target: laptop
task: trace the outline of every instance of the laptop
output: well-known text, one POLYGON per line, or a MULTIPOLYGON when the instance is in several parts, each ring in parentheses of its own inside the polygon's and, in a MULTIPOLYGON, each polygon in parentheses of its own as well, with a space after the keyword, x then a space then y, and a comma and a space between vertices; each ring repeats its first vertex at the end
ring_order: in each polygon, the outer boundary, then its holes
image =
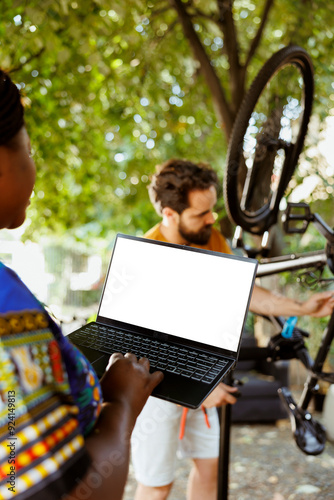
POLYGON ((160 370, 164 373, 164 379, 153 391, 153 396, 191 408, 198 408, 210 393, 235 366, 239 355, 241 337, 256 276, 257 260, 121 234, 117 234, 99 306, 96 322, 89 323, 67 336, 86 356, 99 376, 103 375, 111 354, 115 352, 132 352, 138 357, 149 358, 151 371, 160 370))

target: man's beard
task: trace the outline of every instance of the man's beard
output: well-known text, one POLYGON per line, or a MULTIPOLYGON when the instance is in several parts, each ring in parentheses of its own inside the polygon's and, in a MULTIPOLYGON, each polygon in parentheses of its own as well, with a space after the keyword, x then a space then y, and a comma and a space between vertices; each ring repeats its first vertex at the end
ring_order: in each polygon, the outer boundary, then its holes
POLYGON ((181 236, 189 243, 200 245, 206 245, 208 242, 210 238, 212 230, 212 225, 208 225, 204 227, 199 231, 198 232, 194 232, 188 231, 186 227, 183 225, 182 220, 180 220, 178 229, 181 236))

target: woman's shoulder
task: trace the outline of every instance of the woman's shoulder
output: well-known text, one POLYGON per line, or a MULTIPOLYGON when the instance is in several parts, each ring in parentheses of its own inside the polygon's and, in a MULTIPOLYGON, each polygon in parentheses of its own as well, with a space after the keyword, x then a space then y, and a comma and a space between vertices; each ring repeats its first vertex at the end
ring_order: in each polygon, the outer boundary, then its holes
POLYGON ((5 314, 10 312, 14 313, 19 311, 28 310, 34 310, 43 311, 43 307, 33 294, 14 271, 0 262, 0 280, 1 284, 0 291, 0 314, 5 314))
MULTIPOLYGON (((9 410, 11 415, 10 429, 14 436, 21 440, 15 454, 16 478, 20 477, 20 486, 30 481, 32 490, 45 490, 45 498, 60 498, 61 494, 67 492, 69 484, 75 485, 75 477, 81 478, 89 464, 89 458, 84 446, 84 432, 90 424, 96 420, 101 402, 101 394, 98 382, 88 362, 69 342, 43 306, 12 270, 2 264, 0 268, 1 289, 0 294, 0 447, 8 434, 9 410), (66 460, 58 461, 57 457, 65 456, 62 451, 66 454, 66 460), (38 476, 37 483, 30 479, 38 476), (52 461, 52 472, 48 467, 52 461), (28 440, 24 436, 30 436, 28 440)), ((7 498, 7 485, 3 480, 11 471, 7 462, 0 463, 0 498, 7 498)))

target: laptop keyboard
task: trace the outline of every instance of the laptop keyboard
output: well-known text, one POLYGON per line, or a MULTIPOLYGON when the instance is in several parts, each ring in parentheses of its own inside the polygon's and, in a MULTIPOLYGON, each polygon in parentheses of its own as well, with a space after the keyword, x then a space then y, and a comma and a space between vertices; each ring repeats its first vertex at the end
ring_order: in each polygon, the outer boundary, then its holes
POLYGON ((151 368, 180 375, 187 378, 206 383, 211 383, 226 365, 228 361, 211 355, 198 352, 191 348, 181 347, 174 344, 163 343, 159 341, 145 337, 141 337, 121 330, 102 326, 95 323, 86 324, 85 328, 71 334, 71 341, 78 345, 86 346, 91 348, 111 355, 116 352, 126 353, 131 352, 138 358, 145 357, 149 359, 151 368))

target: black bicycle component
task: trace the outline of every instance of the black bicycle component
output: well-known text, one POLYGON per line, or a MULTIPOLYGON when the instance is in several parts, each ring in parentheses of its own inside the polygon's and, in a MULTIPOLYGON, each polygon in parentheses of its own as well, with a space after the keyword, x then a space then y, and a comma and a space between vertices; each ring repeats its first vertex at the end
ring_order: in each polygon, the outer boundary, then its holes
POLYGON ((283 226, 284 230, 287 234, 304 234, 307 229, 309 224, 313 219, 313 215, 308 204, 304 203, 291 203, 289 202, 285 211, 282 217, 283 226), (302 225, 297 227, 296 224, 298 222, 302 222, 302 225))
POLYGON ((316 214, 312 214, 313 216, 312 222, 316 227, 320 233, 321 234, 326 238, 328 244, 333 245, 334 245, 334 233, 333 229, 329 227, 319 215, 315 213, 316 214))
MULTIPOLYGON (((326 249, 326 263, 331 272, 334 274, 334 230, 328 226, 322 218, 317 214, 312 213, 308 204, 304 203, 291 203, 289 202, 285 211, 282 217, 284 231, 288 234, 297 233, 301 234, 305 233, 310 222, 314 224, 318 230, 327 240, 326 249), (295 227, 298 222, 302 222, 302 226, 295 227)), ((323 280, 321 278, 323 267, 325 266, 320 264, 314 269, 317 271, 321 270, 320 277, 312 276, 309 282, 310 284, 329 281, 329 279, 323 280)), ((241 246, 241 242, 239 242, 239 246, 241 246)))
POLYGON ((297 445, 305 454, 312 455, 318 455, 322 453, 325 447, 326 439, 326 432, 324 427, 320 423, 313 419, 312 415, 306 410, 301 409, 294 400, 290 391, 285 386, 277 390, 280 397, 289 414, 293 435, 297 445))
POLYGON ((243 237, 243 230, 240 226, 236 226, 232 242, 232 248, 242 248, 245 252, 249 258, 256 258, 259 256, 264 258, 268 256, 270 251, 270 231, 265 231, 262 236, 261 245, 260 247, 252 247, 248 245, 244 244, 243 237))
POLYGON ((334 273, 334 245, 327 244, 326 247, 326 251, 327 263, 328 267, 332 273, 333 275, 334 273))
POLYGON ((235 224, 254 234, 262 234, 277 221, 280 201, 292 176, 304 143, 312 107, 314 86, 312 62, 307 52, 299 46, 288 46, 275 53, 264 65, 254 80, 241 105, 233 128, 227 155, 227 166, 224 184, 224 196, 228 215, 235 224))
POLYGON ((239 226, 237 226, 234 233, 232 241, 232 248, 236 249, 238 248, 243 250, 247 255, 247 257, 256 259, 258 256, 262 256, 263 252, 268 255, 268 253, 262 249, 262 245, 259 249, 259 247, 253 247, 244 243, 243 238, 242 228, 239 226))
POLYGON ((317 380, 321 380, 330 384, 334 384, 334 373, 332 372, 326 372, 320 371, 322 372, 317 372, 313 370, 314 375, 317 380))
POLYGON ((329 322, 322 338, 320 346, 314 359, 313 368, 306 381, 303 392, 300 399, 299 405, 302 409, 306 410, 313 396, 314 390, 320 380, 328 381, 329 383, 333 383, 334 375, 333 373, 324 373, 323 370, 324 364, 334 339, 334 312, 332 312, 329 322))
POLYGON ((312 369, 313 365, 313 361, 304 343, 303 337, 300 332, 294 330, 292 337, 288 339, 284 338, 280 333, 272 337, 271 338, 268 345, 268 361, 272 361, 274 362, 280 360, 299 359, 304 365, 308 369, 312 369))
POLYGON ((310 221, 314 224, 318 230, 326 239, 328 244, 334 245, 334 230, 330 228, 324 220, 316 213, 312 213, 308 204, 302 202, 298 203, 293 203, 289 202, 285 211, 282 217, 283 227, 286 233, 299 233, 303 234, 306 230, 310 221), (291 227, 291 222, 295 223, 298 221, 302 221, 303 223, 302 227, 291 227))
POLYGON ((285 212, 282 217, 283 224, 284 228, 287 233, 304 233, 311 221, 322 235, 326 238, 327 242, 325 250, 320 250, 298 254, 289 254, 276 257, 266 258, 270 250, 270 230, 263 233, 260 247, 252 247, 244 243, 243 238, 243 230, 240 225, 236 227, 232 243, 232 248, 242 248, 248 257, 255 258, 262 257, 258 264, 257 277, 262 277, 284 272, 302 270, 297 276, 296 280, 309 288, 314 288, 320 284, 327 284, 333 281, 333 278, 324 278, 323 273, 326 265, 334 275, 334 230, 330 228, 318 214, 313 214, 306 203, 289 203, 285 212), (303 227, 296 227, 292 225, 301 222, 303 227))
POLYGON ((313 268, 303 272, 297 273, 296 281, 302 286, 308 290, 313 290, 311 289, 317 290, 319 285, 325 286, 334 281, 334 278, 323 278, 324 271, 324 267, 320 265, 313 268))

